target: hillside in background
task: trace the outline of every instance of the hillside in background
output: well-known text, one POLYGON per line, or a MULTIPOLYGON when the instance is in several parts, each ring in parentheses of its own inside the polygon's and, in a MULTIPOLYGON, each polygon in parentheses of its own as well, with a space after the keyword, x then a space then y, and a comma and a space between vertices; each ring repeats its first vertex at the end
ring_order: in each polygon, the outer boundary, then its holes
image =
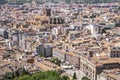
POLYGON ((0 4, 9 3, 13 3, 22 4, 26 2, 30 2, 35 1, 39 3, 50 2, 60 2, 61 1, 69 3, 103 3, 116 2, 120 2, 120 0, 0 0, 0 4))

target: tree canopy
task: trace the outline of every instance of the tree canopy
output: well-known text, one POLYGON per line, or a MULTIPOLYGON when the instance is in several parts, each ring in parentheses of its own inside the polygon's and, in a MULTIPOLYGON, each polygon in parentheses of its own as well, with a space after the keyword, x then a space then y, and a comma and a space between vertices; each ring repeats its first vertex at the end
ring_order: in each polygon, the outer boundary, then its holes
POLYGON ((61 62, 58 58, 52 58, 50 61, 54 63, 55 63, 55 64, 60 66, 61 62))
POLYGON ((37 72, 31 75, 26 74, 28 75, 24 75, 14 78, 14 80, 68 80, 70 79, 66 76, 60 76, 60 74, 56 71, 48 71, 44 72, 37 72))
POLYGON ((81 78, 83 79, 81 80, 91 80, 87 77, 85 76, 81 78))
POLYGON ((44 72, 40 71, 33 74, 25 73, 27 72, 23 69, 22 69, 18 71, 13 73, 14 72, 10 73, 6 73, 5 76, 4 80, 9 80, 7 79, 12 80, 71 80, 67 77, 69 76, 61 76, 61 74, 59 72, 55 71, 48 71, 44 72), (22 71, 22 72, 21 73, 21 71, 22 71))

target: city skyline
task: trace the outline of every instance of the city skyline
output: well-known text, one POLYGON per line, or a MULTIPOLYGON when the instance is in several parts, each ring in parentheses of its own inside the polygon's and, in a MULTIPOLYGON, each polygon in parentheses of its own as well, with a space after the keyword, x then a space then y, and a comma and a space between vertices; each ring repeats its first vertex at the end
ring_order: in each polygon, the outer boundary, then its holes
POLYGON ((72 1, 70 3, 66 3, 61 1, 59 3, 53 2, 55 3, 49 2, 39 3, 34 1, 32 2, 23 2, 19 4, 9 3, 5 3, 0 5, 0 80, 120 80, 120 6, 120 2, 116 2, 92 4, 83 4, 74 3, 74 0, 70 0, 72 1))

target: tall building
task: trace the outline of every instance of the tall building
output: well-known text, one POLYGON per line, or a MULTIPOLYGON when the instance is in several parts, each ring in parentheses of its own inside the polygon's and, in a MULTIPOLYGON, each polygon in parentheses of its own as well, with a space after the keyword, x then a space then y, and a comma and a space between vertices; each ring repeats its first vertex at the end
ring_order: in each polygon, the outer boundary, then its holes
POLYGON ((44 45, 40 44, 36 49, 36 51, 39 55, 40 53, 40 56, 44 56, 44 45))
POLYGON ((52 57, 53 51, 52 47, 48 45, 47 44, 44 48, 44 57, 52 57))
POLYGON ((45 57, 52 57, 53 52, 53 48, 51 46, 47 45, 45 46, 41 44, 42 45, 39 45, 36 49, 36 51, 40 56, 45 57))

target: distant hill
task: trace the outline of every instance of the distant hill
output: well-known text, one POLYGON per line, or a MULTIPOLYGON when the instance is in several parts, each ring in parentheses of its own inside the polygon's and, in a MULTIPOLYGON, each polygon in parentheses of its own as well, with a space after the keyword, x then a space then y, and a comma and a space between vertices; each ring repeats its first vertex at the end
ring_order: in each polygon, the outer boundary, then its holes
POLYGON ((116 2, 120 2, 120 0, 0 0, 0 4, 3 4, 8 2, 8 3, 12 2, 13 3, 22 4, 26 2, 30 2, 35 1, 39 3, 50 2, 60 2, 61 1, 69 3, 103 3, 116 2))

